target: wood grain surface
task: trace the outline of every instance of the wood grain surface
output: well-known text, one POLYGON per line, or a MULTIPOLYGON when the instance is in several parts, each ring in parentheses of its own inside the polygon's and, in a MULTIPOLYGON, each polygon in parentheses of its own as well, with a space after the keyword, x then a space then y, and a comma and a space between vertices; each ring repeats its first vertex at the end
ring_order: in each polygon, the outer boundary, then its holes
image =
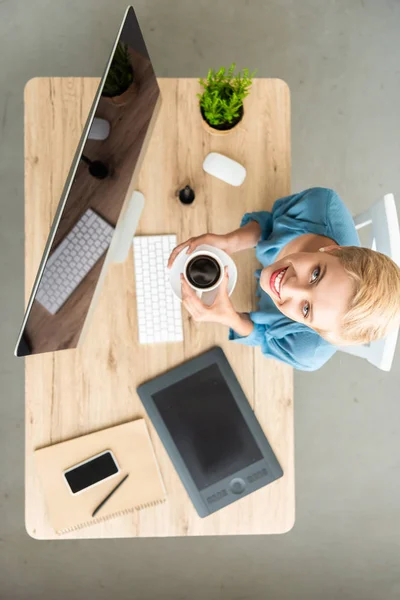
MULTIPOLYGON (((85 341, 79 349, 26 357, 26 529, 32 537, 49 540, 56 537, 48 522, 45 504, 32 461, 34 449, 139 417, 147 418, 136 393, 137 385, 216 345, 222 347, 285 472, 281 479, 204 519, 198 517, 152 425, 147 421, 167 491, 167 503, 63 536, 84 538, 254 534, 284 533, 294 525, 293 375, 290 367, 262 357, 260 350, 229 342, 226 328, 213 324, 197 324, 184 312, 184 343, 139 346, 137 339, 137 323, 133 255, 123 264, 110 266, 85 341)), ((288 86, 278 79, 256 79, 245 103, 244 118, 236 130, 224 137, 211 136, 202 126, 196 94, 200 89, 196 79, 159 79, 162 105, 136 185, 147 199, 139 226, 138 234, 177 234, 179 242, 205 232, 224 233, 237 228, 244 212, 270 209, 275 199, 290 194, 290 100, 288 86), (242 187, 234 188, 206 174, 201 163, 210 151, 222 152, 246 166, 247 177, 242 187), (196 200, 191 206, 182 206, 176 194, 188 182, 196 191, 196 200)), ((26 172, 25 227, 26 301, 29 296, 62 188, 98 83, 98 79, 62 78, 35 78, 25 88, 25 166, 26 172)), ((252 249, 235 256, 238 272, 238 283, 232 299, 238 311, 255 309, 255 281, 253 273, 259 267, 252 249)))

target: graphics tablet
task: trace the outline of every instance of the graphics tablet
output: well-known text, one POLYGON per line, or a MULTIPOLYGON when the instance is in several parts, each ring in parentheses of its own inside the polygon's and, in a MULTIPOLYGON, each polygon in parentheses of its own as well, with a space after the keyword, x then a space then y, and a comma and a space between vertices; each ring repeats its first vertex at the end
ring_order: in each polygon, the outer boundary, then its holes
POLYGON ((255 416, 221 348, 215 348, 138 387, 137 392, 180 477, 195 508, 200 517, 205 517, 281 477, 283 472, 264 433, 255 416))

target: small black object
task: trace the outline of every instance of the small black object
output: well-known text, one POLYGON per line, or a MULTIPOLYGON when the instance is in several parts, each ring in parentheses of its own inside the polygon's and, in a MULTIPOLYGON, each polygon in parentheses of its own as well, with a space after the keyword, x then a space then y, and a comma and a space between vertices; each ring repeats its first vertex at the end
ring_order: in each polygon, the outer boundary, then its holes
POLYGON ((96 160, 97 161, 92 161, 84 155, 82 155, 82 159, 89 167, 89 173, 94 177, 98 179, 105 179, 109 174, 109 170, 107 166, 103 162, 96 160))
POLYGON ((126 474, 120 481, 113 489, 103 500, 92 513, 92 518, 93 518, 109 499, 125 481, 128 477, 129 474, 126 474))
POLYGON ((194 201, 195 197, 195 194, 192 188, 188 185, 187 184, 184 188, 179 191, 179 197, 180 201, 184 204, 190 204, 194 201))
POLYGON ((109 173, 108 169, 106 165, 100 161, 94 161, 89 167, 89 173, 94 177, 98 179, 103 179, 107 178, 109 173))

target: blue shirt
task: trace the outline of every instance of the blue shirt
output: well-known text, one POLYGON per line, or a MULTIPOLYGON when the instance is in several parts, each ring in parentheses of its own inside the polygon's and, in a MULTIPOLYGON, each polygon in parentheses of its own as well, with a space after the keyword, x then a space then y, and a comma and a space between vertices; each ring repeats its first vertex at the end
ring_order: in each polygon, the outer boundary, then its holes
MULTIPOLYGON (((330 238, 342 246, 360 246, 358 235, 351 215, 338 194, 327 188, 311 188, 300 193, 277 200, 272 208, 272 212, 264 211, 245 214, 241 223, 241 227, 252 221, 257 221, 261 227, 261 237, 256 247, 256 257, 264 267, 275 262, 280 251, 291 241, 301 235, 312 233, 330 238)), ((268 358, 277 359, 297 369, 311 371, 318 369, 336 352, 337 348, 325 340, 316 332, 304 324, 293 321, 281 313, 272 300, 257 283, 258 310, 248 314, 255 325, 252 333, 246 337, 240 336, 231 329, 229 333, 229 339, 239 343, 261 347, 262 353, 268 358)), ((260 276, 261 269, 255 272, 257 280, 260 276)))

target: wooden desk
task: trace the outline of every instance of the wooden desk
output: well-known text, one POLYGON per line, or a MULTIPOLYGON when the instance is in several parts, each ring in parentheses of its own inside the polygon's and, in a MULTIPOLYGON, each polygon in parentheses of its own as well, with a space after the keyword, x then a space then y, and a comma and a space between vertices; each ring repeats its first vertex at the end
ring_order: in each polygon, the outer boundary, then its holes
MULTIPOLYGON (((49 525, 43 496, 36 475, 33 460, 33 449, 146 415, 135 391, 138 384, 216 345, 223 348, 285 472, 283 478, 205 519, 198 517, 153 427, 148 424, 168 496, 165 504, 74 532, 63 537, 95 538, 284 533, 294 524, 293 370, 285 365, 263 358, 259 350, 228 342, 226 328, 212 324, 197 324, 184 312, 184 343, 140 346, 137 337, 133 259, 129 258, 123 265, 111 265, 85 342, 80 349, 27 357, 26 362, 26 529, 34 538, 49 539, 57 537, 49 525)), ((244 212, 271 208, 274 200, 290 193, 290 107, 289 90, 283 81, 271 79, 256 79, 250 95, 245 102, 245 117, 237 130, 221 138, 209 135, 202 127, 196 95, 200 87, 195 79, 161 79, 162 106, 139 178, 138 189, 144 193, 146 202, 138 234, 176 233, 180 241, 207 231, 222 233, 237 228, 244 212), (227 154, 246 166, 248 173, 245 183, 239 188, 233 188, 203 173, 202 161, 211 150, 227 154), (195 189, 196 199, 191 206, 181 206, 176 194, 187 182, 195 189)), ((60 78, 38 78, 30 81, 25 88, 25 157, 26 179, 25 221, 26 301, 30 292, 67 172, 98 84, 98 79, 60 78)), ((255 307, 255 281, 252 273, 258 267, 253 250, 234 256, 238 267, 238 283, 232 299, 238 310, 249 310, 255 307)))

